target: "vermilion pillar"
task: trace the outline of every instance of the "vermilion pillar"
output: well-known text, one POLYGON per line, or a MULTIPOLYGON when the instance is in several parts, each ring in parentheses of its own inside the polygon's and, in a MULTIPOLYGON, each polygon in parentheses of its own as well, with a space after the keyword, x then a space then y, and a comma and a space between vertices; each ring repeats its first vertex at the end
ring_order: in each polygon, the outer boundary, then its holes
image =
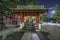
POLYGON ((21 15, 21 20, 23 24, 24 21, 24 17, 25 16, 21 15))
POLYGON ((40 15, 37 15, 36 18, 36 22, 39 23, 40 21, 40 15))

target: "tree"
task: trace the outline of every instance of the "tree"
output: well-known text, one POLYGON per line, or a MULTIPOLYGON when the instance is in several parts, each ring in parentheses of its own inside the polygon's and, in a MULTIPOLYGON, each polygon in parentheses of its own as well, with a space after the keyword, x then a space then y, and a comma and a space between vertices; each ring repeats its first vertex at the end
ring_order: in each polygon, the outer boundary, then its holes
POLYGON ((12 2, 22 5, 36 5, 36 3, 37 5, 36 0, 12 0, 12 2))
POLYGON ((40 16, 41 20, 42 21, 49 21, 50 17, 45 14, 42 14, 41 18, 40 16))
POLYGON ((27 5, 36 5, 36 3, 37 5, 36 0, 27 0, 27 5))
POLYGON ((60 8, 56 9, 56 13, 54 14, 54 18, 56 21, 60 21, 60 9, 58 9, 60 8))
POLYGON ((6 16, 5 10, 6 11, 13 13, 5 3, 1 0, 0 1, 0 5, 1 3, 0 8, 0 23, 1 27, 0 25, 1 30, 5 29, 5 26, 3 22, 3 16, 6 16))

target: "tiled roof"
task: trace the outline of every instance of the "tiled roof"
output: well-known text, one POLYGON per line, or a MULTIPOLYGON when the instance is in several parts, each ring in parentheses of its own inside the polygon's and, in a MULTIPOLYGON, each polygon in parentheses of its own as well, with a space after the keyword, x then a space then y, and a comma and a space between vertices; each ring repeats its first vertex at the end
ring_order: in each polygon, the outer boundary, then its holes
POLYGON ((35 5, 29 5, 27 6, 17 6, 16 8, 12 8, 10 9, 22 10, 37 10, 48 9, 43 7, 45 6, 35 5))

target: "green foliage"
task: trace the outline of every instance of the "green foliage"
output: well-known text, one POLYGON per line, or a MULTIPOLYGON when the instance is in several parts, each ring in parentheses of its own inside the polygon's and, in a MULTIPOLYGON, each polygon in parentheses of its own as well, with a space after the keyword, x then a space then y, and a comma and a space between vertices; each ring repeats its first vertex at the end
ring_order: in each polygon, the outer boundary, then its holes
POLYGON ((15 0, 10 2, 18 5, 34 5, 38 4, 34 1, 36 0, 15 0))
POLYGON ((60 10, 57 9, 55 14, 54 15, 54 19, 56 19, 60 18, 60 10))
POLYGON ((40 17, 41 19, 41 21, 49 21, 50 17, 45 14, 44 14, 40 17))
POLYGON ((6 13, 0 13, 0 17, 6 16, 6 13))
POLYGON ((27 5, 36 5, 37 3, 36 2, 32 0, 28 0, 27 3, 27 5))
POLYGON ((31 3, 28 3, 28 5, 35 5, 37 4, 33 2, 29 2, 31 3))

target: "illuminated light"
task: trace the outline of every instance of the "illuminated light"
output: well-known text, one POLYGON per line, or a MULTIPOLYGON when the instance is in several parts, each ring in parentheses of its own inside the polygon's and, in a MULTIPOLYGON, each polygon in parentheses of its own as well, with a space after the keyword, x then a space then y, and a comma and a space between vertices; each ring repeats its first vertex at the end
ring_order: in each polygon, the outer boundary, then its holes
POLYGON ((28 20, 30 20, 30 16, 26 16, 28 17, 28 20))
POLYGON ((24 22, 26 22, 26 19, 24 19, 24 22))
POLYGON ((19 15, 18 18, 21 18, 19 15))
POLYGON ((55 13, 55 11, 50 12, 53 13, 55 13))
POLYGON ((32 19, 35 19, 35 17, 32 17, 32 19))

